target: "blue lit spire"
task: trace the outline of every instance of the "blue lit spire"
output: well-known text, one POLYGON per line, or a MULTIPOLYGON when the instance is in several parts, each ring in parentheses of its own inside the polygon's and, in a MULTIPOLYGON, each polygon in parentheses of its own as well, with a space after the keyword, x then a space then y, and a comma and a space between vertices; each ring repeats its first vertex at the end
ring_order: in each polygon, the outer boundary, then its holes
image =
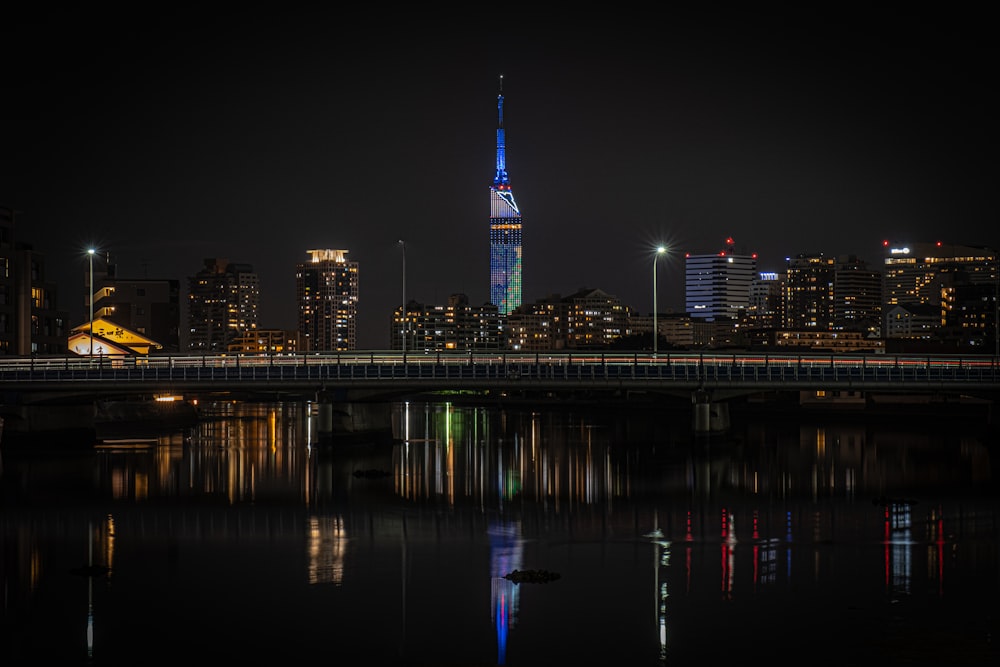
POLYGON ((498 95, 498 116, 497 139, 496 170, 494 181, 494 188, 502 190, 509 188, 509 178, 506 170, 505 161, 505 145, 503 123, 503 93, 502 89, 503 77, 501 73, 500 78, 500 91, 498 95))
POLYGON ((493 184, 490 189, 490 293, 491 303, 497 306, 501 314, 507 315, 520 306, 522 298, 522 219, 510 185, 505 163, 505 144, 503 124, 503 78, 501 74, 498 101, 498 114, 496 171, 493 184))

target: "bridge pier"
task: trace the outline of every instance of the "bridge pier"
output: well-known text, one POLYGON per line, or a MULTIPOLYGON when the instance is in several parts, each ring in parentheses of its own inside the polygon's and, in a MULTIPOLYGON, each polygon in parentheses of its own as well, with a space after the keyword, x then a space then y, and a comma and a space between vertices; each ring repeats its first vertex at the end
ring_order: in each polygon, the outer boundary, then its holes
POLYGON ((710 392, 703 389, 699 389, 692 393, 693 415, 693 426, 695 433, 702 433, 723 432, 730 429, 729 404, 724 402, 713 402, 710 392))
POLYGON ((315 404, 316 426, 320 442, 333 444, 354 443, 372 443, 391 442, 393 436, 391 416, 391 404, 386 402, 354 402, 331 400, 330 396, 320 393, 315 404))

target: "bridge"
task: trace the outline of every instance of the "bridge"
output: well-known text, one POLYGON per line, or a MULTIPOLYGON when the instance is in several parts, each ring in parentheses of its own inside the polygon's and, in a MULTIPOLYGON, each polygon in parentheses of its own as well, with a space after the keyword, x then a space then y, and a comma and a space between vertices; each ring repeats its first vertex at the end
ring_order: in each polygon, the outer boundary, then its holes
POLYGON ((396 352, 370 351, 272 356, 172 355, 121 358, 64 356, 0 358, 0 389, 4 403, 14 394, 34 396, 20 402, 78 395, 90 397, 144 395, 175 392, 208 393, 229 392, 306 395, 333 391, 349 400, 376 400, 443 390, 519 392, 527 390, 550 391, 581 389, 600 391, 649 391, 687 395, 696 390, 710 391, 721 397, 766 391, 833 390, 912 392, 989 393, 1000 390, 1000 360, 991 356, 838 354, 658 353, 542 353, 396 352))
POLYGON ((186 397, 230 396, 351 403, 382 402, 442 391, 478 392, 497 397, 540 396, 556 393, 631 397, 638 395, 690 398, 697 410, 739 396, 773 392, 824 392, 856 395, 869 393, 967 395, 993 401, 1000 391, 1000 360, 994 356, 948 355, 825 354, 682 352, 611 352, 589 351, 521 353, 359 351, 271 356, 161 355, 145 357, 19 357, 0 360, 0 407, 15 407, 182 394, 186 397))

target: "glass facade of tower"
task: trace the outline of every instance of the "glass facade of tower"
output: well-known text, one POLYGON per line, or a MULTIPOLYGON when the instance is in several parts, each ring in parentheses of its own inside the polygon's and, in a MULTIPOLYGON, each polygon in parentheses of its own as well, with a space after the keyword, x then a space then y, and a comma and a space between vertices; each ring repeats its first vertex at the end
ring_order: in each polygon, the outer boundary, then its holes
POLYGON ((505 193, 494 189, 491 194, 490 241, 490 265, 491 279, 490 302, 497 306, 500 313, 505 315, 510 313, 522 303, 522 225, 520 213, 509 192, 505 193))
POLYGON ((503 99, 501 78, 501 91, 498 97, 498 115, 496 169, 493 185, 490 190, 490 302, 497 307, 500 315, 508 315, 522 303, 522 218, 510 187, 505 161, 505 137, 503 125, 503 99))
POLYGON ((756 255, 739 255, 725 251, 713 254, 687 255, 685 261, 685 309, 689 316, 711 322, 723 317, 739 322, 750 304, 751 285, 756 275, 756 255))

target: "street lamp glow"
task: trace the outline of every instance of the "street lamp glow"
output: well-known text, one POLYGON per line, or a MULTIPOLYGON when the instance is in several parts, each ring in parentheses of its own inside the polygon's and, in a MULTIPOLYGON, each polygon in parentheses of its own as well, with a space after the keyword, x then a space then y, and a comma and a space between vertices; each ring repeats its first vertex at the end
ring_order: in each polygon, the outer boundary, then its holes
POLYGON ((653 266, 653 351, 654 357, 657 353, 658 337, 657 308, 657 274, 656 267, 658 257, 666 252, 667 248, 661 245, 657 247, 654 255, 653 266))
POLYGON ((89 349, 89 356, 93 358, 93 331, 94 309, 94 284, 93 261, 96 250, 93 247, 87 250, 89 258, 89 320, 88 327, 89 349))

